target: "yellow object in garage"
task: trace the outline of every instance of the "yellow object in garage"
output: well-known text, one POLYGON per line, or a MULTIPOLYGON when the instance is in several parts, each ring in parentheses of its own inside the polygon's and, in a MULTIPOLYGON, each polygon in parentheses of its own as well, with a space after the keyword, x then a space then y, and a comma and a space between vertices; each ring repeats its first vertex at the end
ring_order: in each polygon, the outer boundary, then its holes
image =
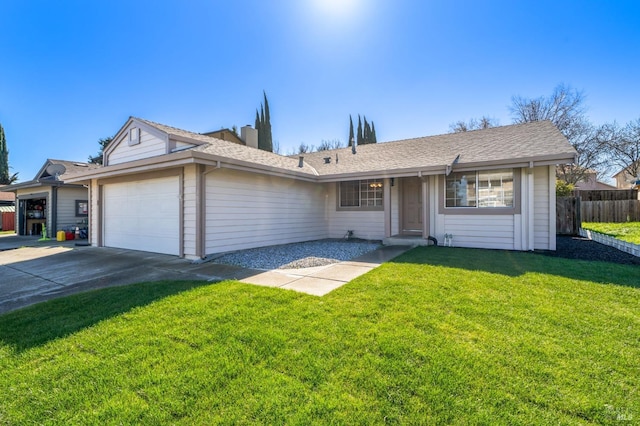
POLYGON ((65 235, 65 231, 58 231, 57 234, 57 241, 65 241, 66 239, 65 235))

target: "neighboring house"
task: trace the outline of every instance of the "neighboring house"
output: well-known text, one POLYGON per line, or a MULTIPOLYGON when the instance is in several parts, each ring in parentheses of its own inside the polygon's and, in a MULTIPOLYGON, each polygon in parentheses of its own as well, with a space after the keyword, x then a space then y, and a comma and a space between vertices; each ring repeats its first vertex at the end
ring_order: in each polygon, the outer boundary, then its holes
POLYGON ((246 145, 245 141, 232 130, 226 128, 215 131, 203 133, 203 135, 218 139, 224 140, 238 144, 246 145))
POLYGON ((576 152, 551 122, 539 122, 360 146, 288 157, 253 148, 256 130, 246 126, 242 132, 251 142, 244 146, 137 118, 130 117, 104 152, 104 167, 70 177, 69 182, 88 185, 90 205, 90 240, 92 245, 124 248, 177 255, 195 259, 218 253, 263 246, 329 238, 343 238, 350 230, 356 238, 379 240, 394 236, 406 236, 424 244, 430 235, 441 242, 446 234, 453 235, 453 246, 515 250, 556 249, 555 164, 574 162, 576 152))
POLYGON ((41 235, 45 225, 48 237, 54 237, 57 230, 70 230, 75 227, 87 227, 88 215, 88 189, 81 184, 70 184, 65 182, 66 178, 73 173, 94 169, 98 166, 85 163, 59 160, 47 159, 33 180, 10 185, 0 188, 2 192, 14 192, 16 199, 16 232, 20 235, 41 235))
POLYGON ((588 170, 585 174, 585 180, 578 182, 575 186, 575 190, 613 190, 618 189, 614 186, 597 180, 597 172, 593 170, 588 170))
POLYGON ((626 169, 622 169, 612 177, 616 180, 616 189, 625 189, 636 188, 640 185, 640 181, 637 176, 632 176, 626 169))

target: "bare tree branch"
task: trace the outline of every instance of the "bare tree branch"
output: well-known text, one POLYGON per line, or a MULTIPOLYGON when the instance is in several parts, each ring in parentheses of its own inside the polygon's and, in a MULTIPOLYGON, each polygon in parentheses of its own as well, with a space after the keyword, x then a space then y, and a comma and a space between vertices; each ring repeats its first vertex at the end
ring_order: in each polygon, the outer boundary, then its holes
POLYGON ((589 121, 586 116, 585 97, 583 92, 575 90, 568 86, 561 84, 555 88, 551 96, 529 99, 518 96, 512 97, 512 104, 510 110, 514 124, 546 120, 550 120, 568 140, 578 153, 576 165, 559 165, 558 177, 571 184, 575 184, 586 179, 591 170, 602 174, 605 165, 604 146, 605 132, 599 133, 589 121))

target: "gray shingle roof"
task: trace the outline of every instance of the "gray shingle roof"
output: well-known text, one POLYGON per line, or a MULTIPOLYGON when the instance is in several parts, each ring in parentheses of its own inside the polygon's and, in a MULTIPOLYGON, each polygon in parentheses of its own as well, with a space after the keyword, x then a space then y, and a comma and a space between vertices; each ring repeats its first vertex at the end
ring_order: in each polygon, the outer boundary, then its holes
POLYGON ((550 157, 572 159, 576 151, 550 121, 542 121, 530 123, 497 127, 483 130, 455 133, 389 142, 357 146, 355 156, 349 148, 304 154, 306 162, 312 165, 322 176, 395 170, 446 167, 459 155, 458 167, 469 164, 488 162, 505 162, 528 161, 550 157), (331 157, 331 163, 325 164, 324 157, 331 157), (336 154, 339 160, 337 164, 335 160, 336 154))
POLYGON ((50 175, 46 171, 47 165, 52 164, 58 164, 64 166, 66 170, 64 173, 59 176, 60 180, 64 181, 64 178, 75 174, 84 172, 102 167, 99 165, 82 162, 62 160, 51 159, 47 159, 47 160, 42 168, 38 173, 35 178, 36 180, 41 176, 45 178, 50 175))
POLYGON ((195 140, 203 143, 196 147, 192 148, 192 151, 206 153, 214 156, 286 171, 316 176, 316 172, 309 164, 305 164, 302 168, 298 167, 299 162, 297 157, 295 158, 283 156, 266 151, 253 148, 231 142, 192 132, 168 126, 142 119, 135 118, 145 123, 172 136, 172 135, 195 140))
POLYGON ((283 156, 142 119, 138 119, 166 133, 197 141, 202 144, 192 149, 196 151, 215 156, 272 168, 314 176, 327 177, 334 175, 370 173, 419 169, 442 168, 451 163, 459 155, 458 167, 468 164, 491 162, 505 162, 528 161, 549 157, 556 157, 570 160, 575 155, 575 151, 565 138, 551 122, 544 121, 498 127, 482 130, 423 137, 405 140, 357 146, 355 156, 349 148, 303 154, 305 163, 303 168, 299 168, 298 156, 283 156), (331 163, 325 164, 324 157, 331 157, 331 163))
MULTIPOLYGON (((576 152, 566 139, 551 122, 545 121, 498 127, 482 130, 440 135, 358 146, 355 155, 349 148, 301 154, 304 158, 304 166, 300 168, 298 155, 284 156, 142 119, 131 117, 183 142, 192 142, 195 146, 181 150, 181 156, 189 152, 195 157, 253 169, 323 180, 340 180, 352 176, 383 175, 396 176, 406 173, 424 172, 432 174, 444 173, 445 167, 450 164, 460 155, 456 168, 482 166, 499 166, 510 167, 531 162, 546 164, 556 164, 572 162, 576 152), (325 163, 324 157, 331 157, 331 163, 325 163)), ((100 175, 109 174, 110 166, 104 168, 100 175)), ((81 176, 97 175, 93 173, 86 173, 86 168, 81 176)), ((121 169, 126 163, 113 166, 121 169)))
POLYGON ((178 136, 178 137, 191 139, 195 141, 205 143, 209 143, 220 140, 212 137, 197 133, 185 130, 144 119, 136 117, 131 117, 134 119, 144 123, 157 129, 171 136, 178 136))
POLYGON ((80 162, 63 160, 47 159, 36 175, 33 180, 17 183, 0 188, 0 191, 13 191, 25 188, 56 185, 60 185, 64 184, 64 181, 77 174, 85 173, 91 170, 95 170, 100 168, 103 166, 80 162), (56 164, 64 166, 65 172, 58 176, 58 179, 48 173, 46 169, 50 164, 56 164))

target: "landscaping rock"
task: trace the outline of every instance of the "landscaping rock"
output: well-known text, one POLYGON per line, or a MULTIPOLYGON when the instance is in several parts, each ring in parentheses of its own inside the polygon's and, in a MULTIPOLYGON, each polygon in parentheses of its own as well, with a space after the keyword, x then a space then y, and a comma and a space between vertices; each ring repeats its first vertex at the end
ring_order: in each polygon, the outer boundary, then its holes
POLYGON ((549 256, 583 260, 598 261, 630 265, 640 265, 640 258, 634 256, 612 247, 582 237, 562 236, 558 236, 556 240, 557 244, 556 251, 539 251, 538 253, 549 256))
POLYGON ((219 263, 240 266, 245 268, 269 270, 276 269, 298 269, 326 265, 343 261, 347 261, 365 254, 380 247, 381 243, 356 239, 347 240, 339 239, 322 240, 289 244, 244 250, 223 255, 213 260, 215 263, 219 263))

